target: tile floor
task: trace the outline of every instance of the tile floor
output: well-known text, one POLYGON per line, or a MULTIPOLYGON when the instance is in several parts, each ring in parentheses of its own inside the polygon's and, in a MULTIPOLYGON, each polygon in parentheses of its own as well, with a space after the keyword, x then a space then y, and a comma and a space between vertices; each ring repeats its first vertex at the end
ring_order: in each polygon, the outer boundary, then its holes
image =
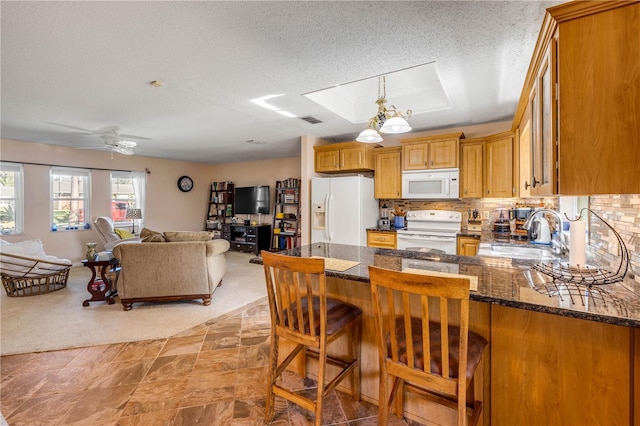
MULTIPOLYGON (((170 338, 56 351, 6 356, 1 358, 0 409, 9 426, 34 425, 121 425, 262 425, 263 421, 269 346, 269 318, 267 302, 260 302, 240 313, 225 316, 197 326, 170 338)), ((323 424, 354 425, 377 425, 377 408, 371 404, 354 401, 347 395, 335 391, 327 400, 323 413, 323 424)), ((272 424, 297 426, 311 424, 312 414, 283 400, 276 400, 276 416, 272 424)), ((288 385, 305 389, 305 384, 314 386, 292 373, 287 377, 288 385)), ((394 418, 391 425, 408 425, 404 421, 394 418)))

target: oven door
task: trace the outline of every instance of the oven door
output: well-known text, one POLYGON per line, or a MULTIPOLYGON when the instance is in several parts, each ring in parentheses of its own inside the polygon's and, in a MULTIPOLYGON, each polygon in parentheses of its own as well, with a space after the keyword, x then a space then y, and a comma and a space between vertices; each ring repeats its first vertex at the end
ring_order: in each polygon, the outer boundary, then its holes
POLYGON ((405 250, 415 248, 427 248, 441 250, 448 254, 456 255, 456 237, 454 236, 450 237, 418 234, 404 233, 397 232, 397 250, 405 250))

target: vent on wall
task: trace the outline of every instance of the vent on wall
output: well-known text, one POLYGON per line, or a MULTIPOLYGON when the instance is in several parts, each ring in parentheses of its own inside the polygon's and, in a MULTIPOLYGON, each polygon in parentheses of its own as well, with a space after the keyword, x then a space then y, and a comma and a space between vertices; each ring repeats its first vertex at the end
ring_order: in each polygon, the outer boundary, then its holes
POLYGON ((312 116, 303 116, 305 117, 300 117, 300 119, 305 121, 311 124, 317 124, 322 123, 322 121, 312 116))

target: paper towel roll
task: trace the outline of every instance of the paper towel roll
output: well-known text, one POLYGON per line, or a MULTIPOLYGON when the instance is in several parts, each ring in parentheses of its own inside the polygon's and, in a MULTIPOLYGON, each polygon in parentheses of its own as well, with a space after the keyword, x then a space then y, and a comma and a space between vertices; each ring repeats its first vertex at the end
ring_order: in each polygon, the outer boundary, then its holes
POLYGON ((569 261, 570 266, 577 266, 584 267, 586 263, 585 248, 585 236, 586 225, 584 221, 580 220, 576 221, 572 221, 570 227, 569 261))

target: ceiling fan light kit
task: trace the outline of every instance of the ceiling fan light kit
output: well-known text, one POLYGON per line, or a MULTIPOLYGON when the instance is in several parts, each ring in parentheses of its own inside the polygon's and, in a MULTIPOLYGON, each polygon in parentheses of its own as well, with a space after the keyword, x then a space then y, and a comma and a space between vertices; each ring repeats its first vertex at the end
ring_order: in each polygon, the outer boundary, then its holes
POLYGON ((82 131, 90 135, 98 135, 104 142, 104 146, 98 147, 79 147, 76 149, 110 149, 113 158, 113 152, 125 155, 134 155, 134 149, 139 143, 128 139, 151 140, 150 138, 139 136, 119 133, 119 126, 108 126, 101 129, 95 130, 84 129, 79 127, 56 123, 50 122, 46 122, 50 124, 82 131))
POLYGON ((412 114, 411 109, 404 112, 399 112, 393 104, 387 110, 386 105, 386 80, 384 75, 378 78, 378 99, 375 101, 378 106, 378 113, 369 120, 367 128, 360 133, 356 139, 357 141, 367 143, 374 143, 383 141, 381 134, 397 134, 409 132, 411 128, 407 121, 404 117, 410 118, 412 114))

